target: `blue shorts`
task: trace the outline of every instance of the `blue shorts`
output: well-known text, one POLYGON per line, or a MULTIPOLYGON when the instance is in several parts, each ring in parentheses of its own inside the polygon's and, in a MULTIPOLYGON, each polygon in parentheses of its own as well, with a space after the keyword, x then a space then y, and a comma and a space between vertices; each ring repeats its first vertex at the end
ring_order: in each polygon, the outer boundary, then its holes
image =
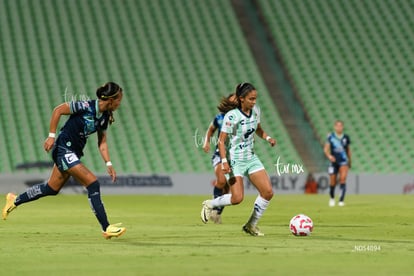
POLYGON ((60 145, 55 145, 52 152, 52 157, 54 162, 60 171, 64 172, 73 167, 81 163, 80 159, 76 153, 72 151, 72 150, 60 145))
POLYGON ((336 174, 334 175, 338 174, 339 170, 340 167, 344 166, 348 166, 348 162, 346 161, 338 163, 336 162, 334 163, 330 163, 329 167, 328 168, 328 172, 331 176, 331 174, 336 174))
POLYGON ((211 159, 212 165, 215 170, 215 168, 216 166, 221 163, 221 159, 218 151, 216 151, 213 155, 211 159))

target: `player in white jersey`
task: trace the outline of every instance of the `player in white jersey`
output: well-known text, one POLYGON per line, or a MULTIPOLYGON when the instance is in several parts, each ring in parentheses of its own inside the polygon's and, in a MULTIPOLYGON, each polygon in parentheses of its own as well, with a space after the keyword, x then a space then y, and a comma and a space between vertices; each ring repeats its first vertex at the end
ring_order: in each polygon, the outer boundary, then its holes
POLYGON ((265 236, 257 227, 258 221, 263 214, 273 196, 273 192, 269 177, 263 165, 257 156, 254 151, 254 132, 263 139, 267 140, 271 146, 275 145, 276 141, 265 133, 260 124, 260 109, 256 106, 257 92, 253 85, 249 83, 242 83, 236 86, 236 95, 238 103, 238 108, 232 110, 227 113, 224 118, 219 139, 219 149, 221 161, 221 167, 226 177, 235 176, 235 182, 231 187, 231 193, 223 195, 212 200, 207 200, 203 202, 203 206, 201 212, 201 219, 205 224, 209 219, 213 208, 230 205, 237 205, 243 200, 244 192, 243 177, 248 176, 253 185, 257 188, 259 194, 255 201, 254 208, 252 213, 247 223, 242 228, 244 232, 254 236, 265 236), (229 137, 229 148, 231 167, 226 157, 226 148, 224 142, 229 137))

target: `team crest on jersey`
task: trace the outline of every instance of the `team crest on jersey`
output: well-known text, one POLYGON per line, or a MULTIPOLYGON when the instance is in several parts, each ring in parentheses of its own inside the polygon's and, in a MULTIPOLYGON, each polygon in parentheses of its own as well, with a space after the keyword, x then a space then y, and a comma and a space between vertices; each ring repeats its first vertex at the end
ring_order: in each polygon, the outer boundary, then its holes
POLYGON ((345 138, 343 138, 342 141, 343 144, 347 144, 347 139, 345 138))
POLYGON ((100 124, 102 127, 104 125, 105 121, 105 119, 103 119, 100 124))
POLYGON ((81 102, 81 104, 82 108, 87 109, 85 108, 89 108, 89 103, 86 101, 85 101, 81 102))

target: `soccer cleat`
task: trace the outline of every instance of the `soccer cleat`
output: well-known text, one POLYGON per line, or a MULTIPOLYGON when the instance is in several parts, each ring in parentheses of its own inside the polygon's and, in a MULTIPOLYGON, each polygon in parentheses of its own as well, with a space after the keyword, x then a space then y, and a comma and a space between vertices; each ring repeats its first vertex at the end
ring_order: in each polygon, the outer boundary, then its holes
POLYGON ((103 237, 106 239, 110 239, 113 237, 118 237, 125 233, 126 229, 125 227, 122 227, 122 223, 116 223, 118 224, 113 224, 108 226, 105 232, 103 232, 103 237))
POLYGON ((221 224, 222 222, 221 218, 221 214, 218 213, 218 210, 213 210, 210 215, 210 219, 216 224, 221 224))
POLYGON ((248 223, 244 225, 242 229, 244 232, 253 236, 264 236, 264 232, 263 234, 257 226, 254 226, 252 225, 248 223))
POLYGON ((335 199, 330 199, 329 201, 329 205, 330 207, 334 207, 335 205, 335 199))
POLYGON ((343 201, 340 201, 338 204, 338 206, 342 207, 346 205, 345 204, 343 201))
POLYGON ((14 203, 15 200, 17 196, 16 195, 12 193, 8 193, 6 196, 6 203, 3 209, 2 210, 2 216, 3 220, 6 220, 8 215, 12 211, 17 207, 14 203))
POLYGON ((211 202, 211 200, 207 200, 202 203, 201 218, 201 219, 203 223, 207 223, 211 216, 212 208, 210 204, 211 202))

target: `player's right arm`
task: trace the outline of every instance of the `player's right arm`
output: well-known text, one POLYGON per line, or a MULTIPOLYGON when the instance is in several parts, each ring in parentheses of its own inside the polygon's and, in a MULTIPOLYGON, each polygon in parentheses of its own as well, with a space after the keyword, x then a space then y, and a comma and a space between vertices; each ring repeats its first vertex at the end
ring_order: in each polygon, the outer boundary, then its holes
POLYGON ((327 141, 324 146, 324 151, 325 155, 331 162, 335 162, 336 161, 335 157, 331 154, 330 147, 330 143, 327 141))
POLYGON ((223 173, 227 174, 228 173, 231 171, 230 167, 228 163, 227 156, 227 152, 225 142, 227 139, 228 133, 222 131, 220 134, 218 142, 218 147, 221 160, 221 164, 223 173))
POLYGON ((236 122, 237 120, 235 115, 233 111, 229 111, 224 117, 219 138, 218 141, 218 147, 221 160, 221 165, 222 169, 225 174, 229 173, 231 170, 229 163, 228 165, 227 154, 226 141, 228 137, 228 134, 233 132, 234 127, 238 124, 236 122))
POLYGON ((213 125, 215 124, 210 124, 210 125, 206 133, 203 148, 203 149, 207 154, 210 150, 210 142, 211 138, 216 130, 217 128, 213 125))
POLYGON ((55 139, 56 132, 59 121, 61 116, 64 115, 70 115, 71 111, 70 107, 68 103, 63 103, 55 107, 55 108, 52 113, 49 130, 49 135, 44 143, 44 147, 45 151, 49 152, 52 149, 55 139))

